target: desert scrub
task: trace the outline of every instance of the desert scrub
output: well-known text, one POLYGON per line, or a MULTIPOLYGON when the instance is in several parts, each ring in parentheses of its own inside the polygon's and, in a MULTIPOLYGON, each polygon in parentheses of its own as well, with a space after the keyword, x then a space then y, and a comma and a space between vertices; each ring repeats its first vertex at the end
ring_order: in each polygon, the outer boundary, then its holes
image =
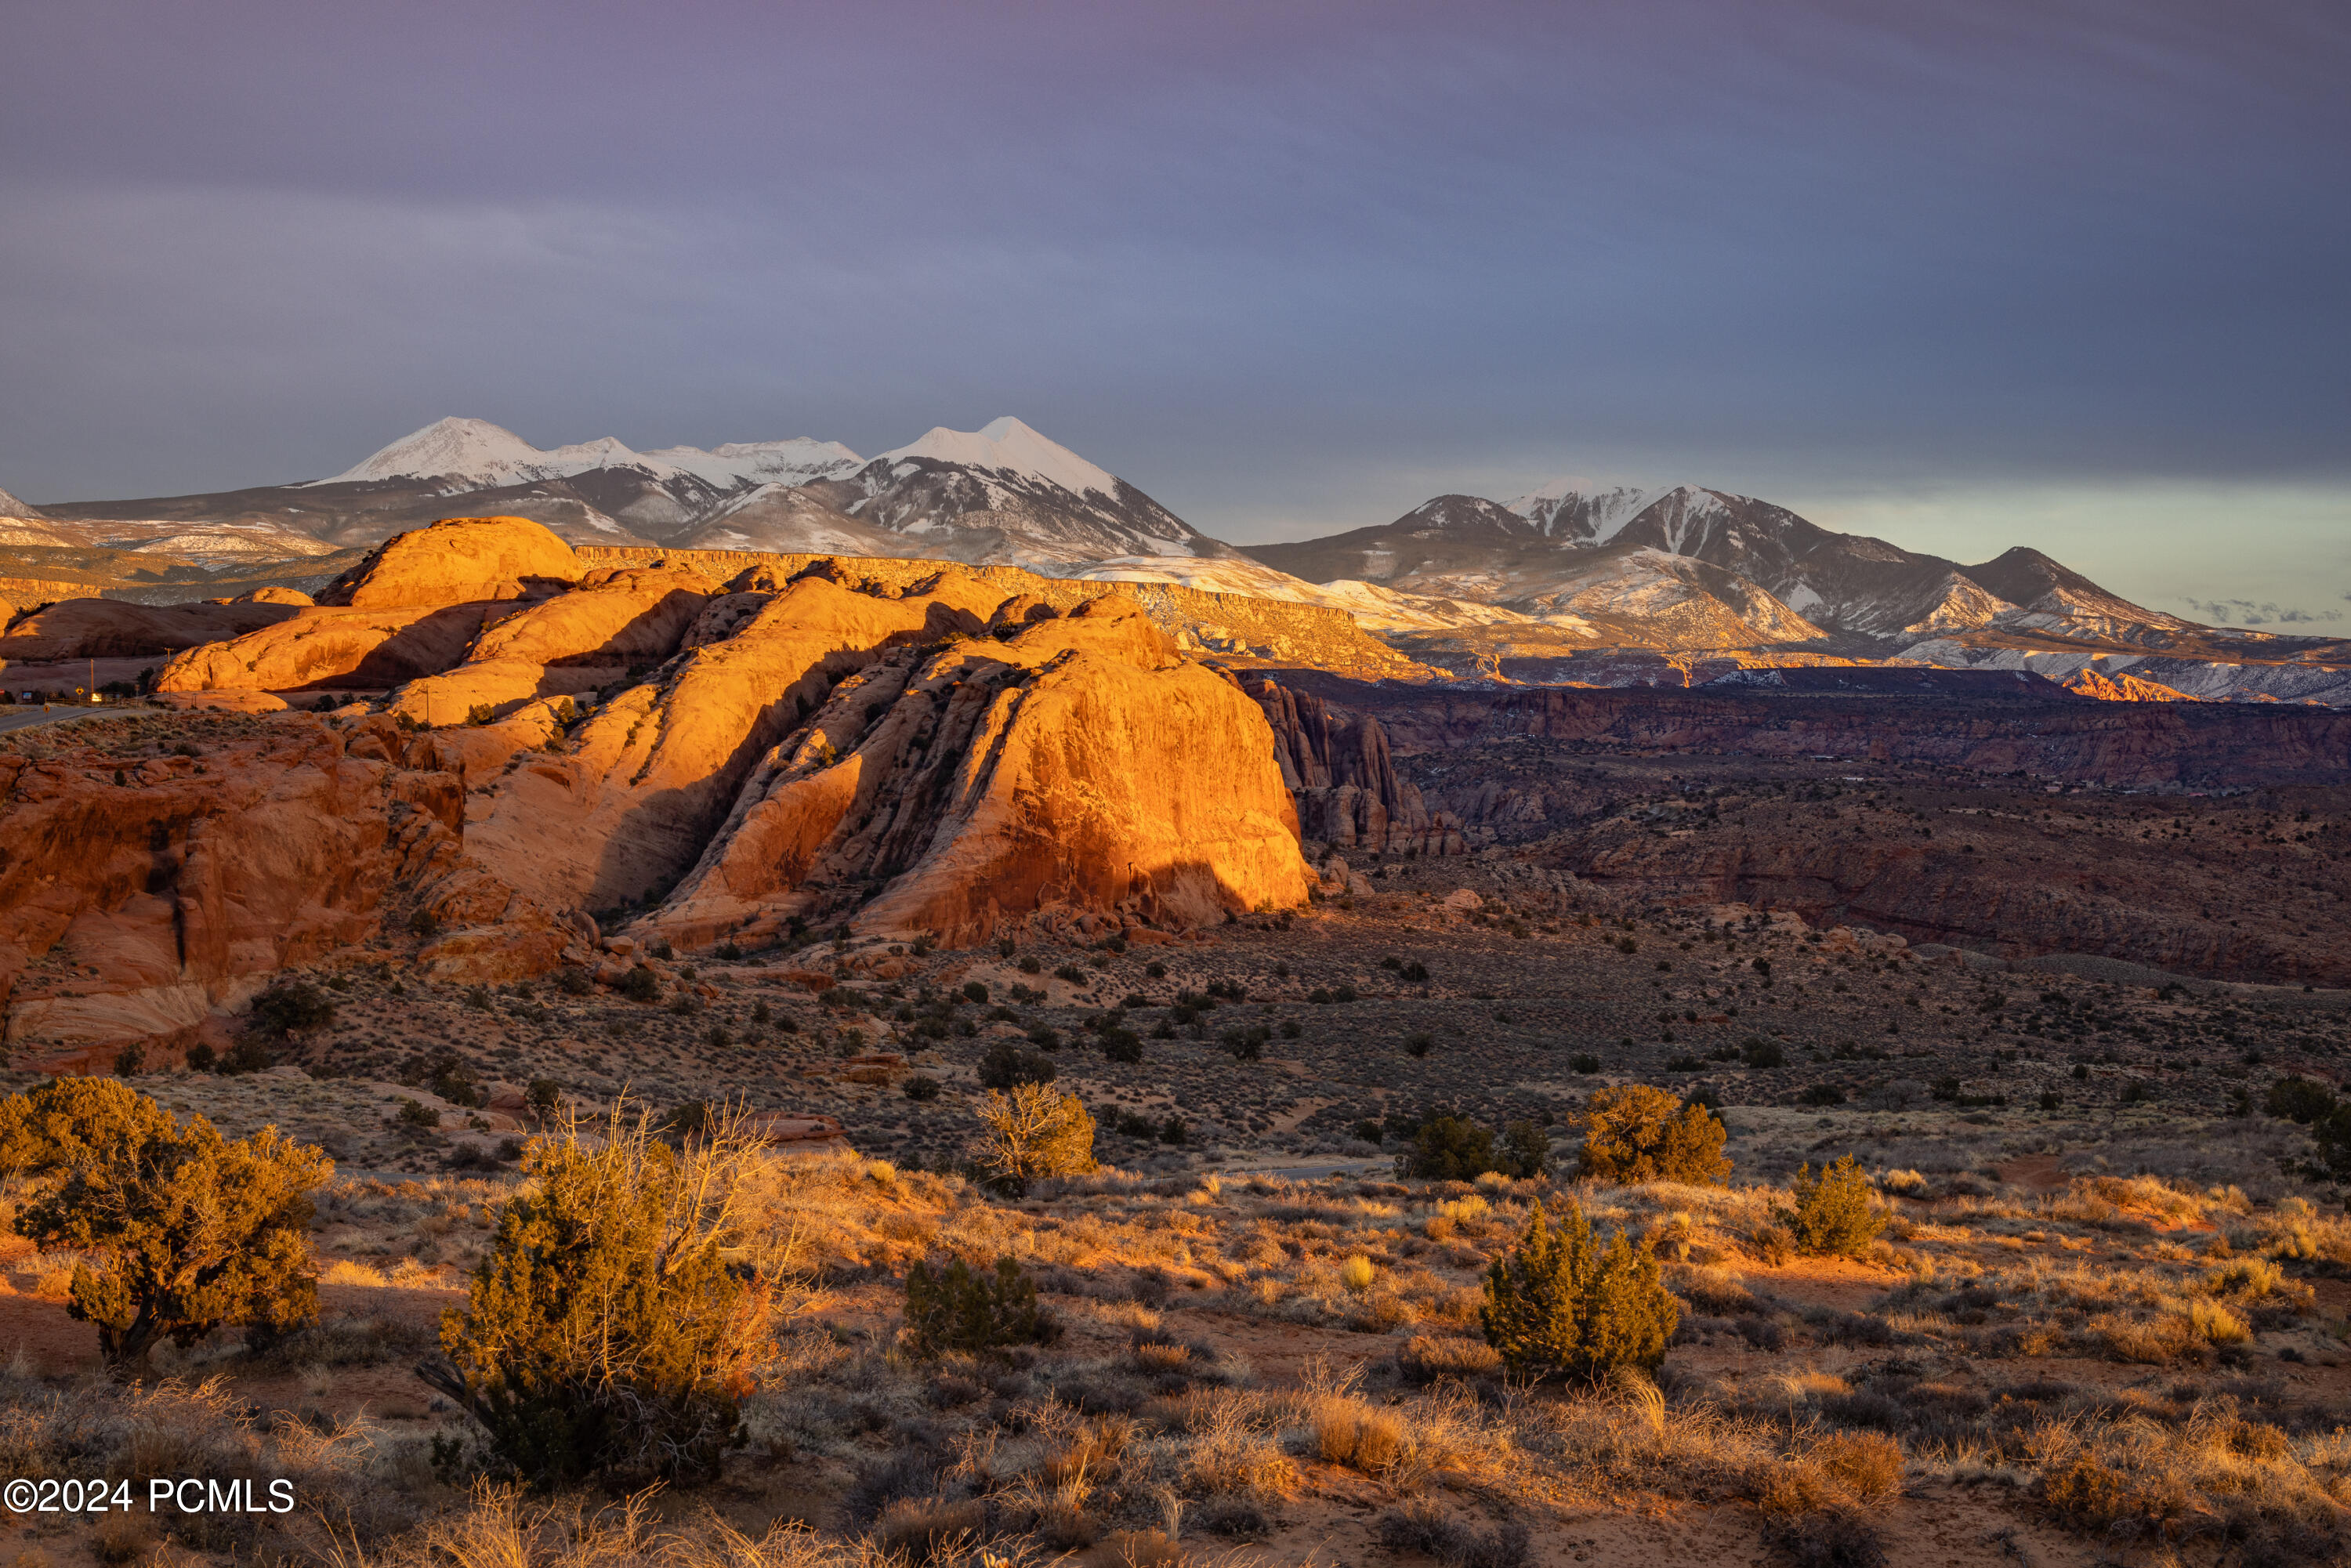
POLYGON ((975 1153, 975 1162, 992 1183, 1011 1193, 1025 1192, 1029 1183, 1041 1178, 1085 1174, 1095 1169, 1093 1121, 1077 1096, 1062 1093, 1041 1082, 1021 1082, 1004 1090, 991 1091, 978 1115, 983 1128, 975 1153))
POLYGON ((1703 1105, 1684 1104, 1670 1094, 1647 1085, 1628 1084, 1598 1091, 1591 1097, 1583 1119, 1585 1140, 1577 1173, 1581 1176, 1626 1184, 1662 1181, 1696 1185, 1720 1184, 1732 1167, 1722 1153, 1727 1135, 1723 1123, 1703 1105))
POLYGON ((1809 1255, 1861 1258, 1884 1228, 1886 1218, 1872 1207, 1869 1181, 1850 1154, 1813 1175, 1809 1164, 1802 1166, 1791 1184, 1795 1203, 1785 1222, 1798 1251, 1809 1255))
POLYGON ((1513 1249, 1492 1262, 1487 1276, 1480 1322, 1486 1337, 1510 1370, 1522 1375, 1596 1381, 1621 1368, 1650 1372, 1661 1362, 1678 1319, 1678 1307, 1662 1282, 1655 1255, 1635 1247, 1622 1230, 1614 1233, 1605 1248, 1598 1247, 1581 1207, 1569 1198, 1563 1221, 1554 1228, 1539 1205, 1513 1249))
POLYGON ((1035 1284, 1009 1256, 999 1258, 993 1271, 975 1272, 957 1258, 935 1272, 925 1262, 916 1262, 909 1272, 904 1293, 905 1343, 911 1354, 929 1360, 953 1351, 973 1355, 998 1353, 1016 1345, 1050 1343, 1059 1334, 1059 1324, 1039 1306, 1035 1284))
POLYGON ((698 1479, 715 1475, 725 1452, 745 1440, 737 1392, 766 1351, 764 1292, 744 1286, 720 1255, 737 1226, 740 1177, 758 1149, 737 1113, 721 1108, 676 1149, 658 1138, 650 1116, 618 1108, 585 1136, 576 1119, 532 1145, 525 1158, 530 1184, 503 1208, 492 1247, 476 1270, 466 1307, 444 1313, 441 1343, 448 1361, 420 1367, 420 1375, 473 1417, 486 1439, 488 1468, 510 1470, 539 1484, 566 1484, 607 1472, 698 1479))

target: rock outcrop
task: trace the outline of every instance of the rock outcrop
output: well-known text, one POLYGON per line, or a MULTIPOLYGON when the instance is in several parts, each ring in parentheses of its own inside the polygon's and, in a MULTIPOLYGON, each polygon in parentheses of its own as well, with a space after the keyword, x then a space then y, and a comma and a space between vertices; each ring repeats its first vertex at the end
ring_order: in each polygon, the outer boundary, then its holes
MULTIPOLYGON (((277 691, 307 689, 380 690, 446 670, 459 662, 497 603, 484 601, 437 606, 312 610, 228 641, 197 646, 172 657, 156 681, 163 693, 238 689, 277 691)), ((460 712, 435 716, 444 722, 465 716, 460 712)))
POLYGON ((1259 714, 1228 679, 1181 661, 1172 641, 1134 604, 1097 600, 1060 619, 1006 618, 1003 642, 966 641, 933 654, 909 649, 876 662, 840 685, 802 732, 765 758, 693 874, 649 924, 674 940, 701 945, 726 936, 756 940, 794 917, 831 920, 846 914, 857 931, 967 943, 1036 916, 1119 925, 1204 924, 1238 909, 1293 906, 1306 896, 1294 816, 1259 714))
POLYGON ((119 721, 83 730, 75 747, 41 760, 0 753, 0 998, 11 1060, 40 1065, 96 1045, 184 1042, 214 1006, 238 1000, 281 966, 308 962, 373 935, 389 896, 455 865, 462 788, 455 774, 404 767, 377 737, 358 747, 316 719, 289 716, 265 734, 202 748, 202 756, 155 755, 119 721))
POLYGON ((362 609, 448 605, 489 600, 505 600, 559 591, 578 581, 586 569, 567 543, 539 523, 520 517, 454 517, 392 537, 373 549, 360 565, 336 580, 316 596, 319 604, 362 609))
POLYGON ((2110 675, 2087 666, 2059 681, 2061 685, 2078 695, 2105 701, 2130 702, 2182 702, 2199 700, 2162 684, 2120 671, 2110 675))
POLYGON ((1244 687, 1258 702, 1274 735, 1275 753, 1284 785, 1291 792, 1302 837, 1337 849, 1438 854, 1463 852, 1464 845, 1458 821, 1428 810, 1417 787, 1398 776, 1390 755, 1386 733, 1369 715, 1335 716, 1321 697, 1260 678, 1244 687))
MULTIPOLYGON (((173 1043, 275 971, 381 934, 392 906, 428 977, 473 982, 514 979, 567 963, 599 967, 597 910, 689 946, 761 938, 801 916, 961 944, 1032 919, 1066 930, 1157 932, 1303 901, 1311 880, 1299 853, 1297 816, 1262 709, 1226 673, 1186 660, 1157 615, 1125 592, 1062 603, 956 565, 820 559, 786 574, 758 561, 726 580, 674 568, 580 568, 544 529, 472 518, 387 544, 313 604, 234 605, 270 622, 180 653, 160 680, 169 704, 246 712, 199 760, 170 754, 137 721, 92 732, 86 748, 39 761, 0 752, 0 993, 20 1055, 58 1060, 136 1040, 173 1043), (323 717, 286 712, 274 691, 390 687, 390 697, 323 717), (434 534, 462 548, 437 564, 426 549, 434 534)), ((1374 724, 1336 763, 1346 787, 1406 805, 1374 724)))
POLYGON ((295 618, 301 611, 297 604, 246 600, 157 606, 99 598, 69 598, 16 621, 0 638, 0 660, 10 664, 164 654, 232 638, 295 618))
POLYGON ((455 668, 410 682, 391 696, 391 710, 419 723, 465 719, 482 707, 500 718, 531 700, 590 692, 664 662, 678 651, 682 640, 720 590, 717 584, 693 573, 601 569, 589 573, 577 589, 488 619, 455 668))
POLYGON ((822 705, 835 685, 893 647, 980 635, 986 613, 948 598, 916 594, 890 600, 850 591, 820 578, 804 578, 768 598, 726 637, 694 648, 646 683, 621 691, 581 725, 559 754, 533 757, 501 781, 470 837, 474 852, 510 883, 547 902, 601 910, 659 896, 692 868, 734 805, 737 791, 767 753, 822 705))
POLYGON ((427 977, 469 983, 505 981, 594 959, 599 933, 585 916, 520 895, 463 852, 467 778, 496 775, 496 745, 530 742, 532 715, 493 728, 415 735, 381 717, 339 725, 288 712, 262 730, 231 729, 192 757, 161 747, 137 719, 104 721, 74 731, 74 745, 42 758, 0 752, 0 1016, 10 1061, 44 1070, 107 1070, 126 1043, 172 1050, 193 1042, 210 1014, 237 1007, 279 969, 318 961, 422 914, 425 929, 444 928, 416 956, 427 977))

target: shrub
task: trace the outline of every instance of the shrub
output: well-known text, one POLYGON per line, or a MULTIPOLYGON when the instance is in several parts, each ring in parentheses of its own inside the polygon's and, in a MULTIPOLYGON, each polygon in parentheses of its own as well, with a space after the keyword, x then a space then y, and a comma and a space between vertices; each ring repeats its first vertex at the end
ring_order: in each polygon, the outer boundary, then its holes
POLYGON ((906 1079, 903 1092, 907 1099, 918 1103, 935 1102, 941 1096, 943 1087, 939 1081, 927 1075, 916 1074, 906 1079))
POLYGON ((59 1080, 0 1103, 0 1168, 35 1180, 35 1194, 15 1217, 16 1230, 40 1247, 103 1254, 103 1271, 84 1261, 73 1269, 68 1313, 97 1327, 105 1362, 118 1369, 141 1362, 159 1337, 185 1348, 224 1324, 245 1324, 255 1342, 316 1320, 316 1266, 308 1238, 312 1192, 329 1179, 333 1166, 319 1151, 293 1144, 271 1127, 238 1142, 225 1141, 202 1115, 182 1124, 155 1102, 111 1079, 59 1080))
POLYGON ((444 1312, 441 1343, 449 1360, 419 1367, 419 1375, 465 1410, 483 1429, 497 1462, 538 1485, 562 1485, 608 1472, 699 1479, 715 1473, 724 1451, 744 1441, 736 1393, 763 1353, 763 1303, 726 1268, 720 1249, 733 1240, 735 1188, 758 1142, 742 1132, 742 1117, 723 1106, 677 1148, 661 1140, 646 1114, 628 1124, 620 1109, 586 1138, 576 1122, 529 1145, 524 1164, 532 1181, 501 1208, 496 1236, 475 1274, 466 1307, 444 1312))
POLYGON ((1530 1561, 1531 1535, 1525 1524, 1509 1520, 1486 1531, 1441 1513, 1426 1502, 1416 1502, 1386 1512, 1380 1520, 1377 1538, 1382 1547, 1393 1554, 1425 1554, 1447 1568, 1521 1568, 1530 1561))
POLYGON ((441 1120, 438 1108, 429 1107, 414 1098, 404 1097, 400 1103, 396 1118, 400 1124, 426 1128, 437 1128, 441 1120))
POLYGON ((336 1009, 332 1001, 320 988, 304 981, 281 980, 262 991, 252 1001, 250 1012, 255 1026, 279 1036, 319 1028, 333 1020, 336 1009))
POLYGON ((1722 1123, 1701 1105, 1683 1104, 1667 1092, 1636 1083, 1601 1090, 1592 1096, 1583 1119, 1585 1139, 1578 1174, 1626 1184, 1662 1180, 1695 1185, 1723 1184, 1731 1164, 1721 1153, 1727 1134, 1722 1123))
POLYGON ((1023 1048, 1009 1041, 997 1041, 983 1055, 977 1071, 980 1085, 992 1090, 1012 1090, 1023 1085, 1050 1083, 1057 1075, 1058 1068, 1050 1057, 1039 1051, 1023 1048))
POLYGON ((966 983, 962 988, 962 994, 967 1000, 976 1005, 986 1005, 990 999, 989 988, 985 982, 974 979, 966 983))
POLYGON ((2334 1093, 2324 1085, 2300 1076, 2289 1076, 2279 1080, 2272 1086, 2266 1098, 2265 1108, 2270 1115, 2307 1125, 2320 1122, 2334 1112, 2337 1102, 2334 1093))
POLYGON ((1351 1291, 1359 1292, 1369 1289, 1376 1278, 1375 1268, 1367 1257, 1359 1254, 1349 1257, 1343 1264, 1341 1273, 1343 1283, 1351 1291))
POLYGON ((1103 1031, 1101 1037, 1102 1053, 1108 1061, 1129 1064, 1140 1062, 1144 1056, 1142 1038, 1135 1030, 1123 1028, 1113 1028, 1103 1031))
POLYGON ((1676 1300, 1662 1283, 1656 1258, 1616 1231, 1604 1249, 1597 1247, 1581 1207, 1570 1198, 1563 1221, 1554 1228, 1539 1204, 1512 1251, 1492 1261, 1485 1283, 1480 1320, 1486 1337, 1512 1372, 1535 1378, 1562 1377, 1597 1382, 1621 1366, 1651 1371, 1660 1363, 1679 1318, 1676 1300))
POLYGON ((1534 1179, 1546 1174, 1549 1162, 1549 1140, 1543 1130, 1529 1120, 1511 1122, 1505 1129, 1502 1150, 1495 1167, 1503 1174, 1520 1179, 1534 1179))
POLYGON ((1798 1251, 1807 1254, 1859 1258, 1885 1227, 1885 1218, 1871 1206, 1869 1181, 1849 1154, 1813 1176, 1807 1163, 1791 1182, 1796 1206, 1786 1220, 1798 1251))
POLYGON ((908 1351, 928 1360, 951 1352, 977 1355, 997 1353, 1013 1345, 1049 1343, 1058 1335, 1058 1324, 1038 1305, 1036 1287, 1012 1257, 1000 1257, 992 1273, 973 1271, 958 1258, 935 1274, 925 1262, 916 1261, 906 1278, 904 1311, 908 1351))
POLYGON ((657 999, 659 993, 658 977, 649 966, 639 964, 632 967, 615 988, 623 998, 636 1002, 650 1003, 657 999))
POLYGON ((1750 1040, 1740 1051, 1740 1057, 1748 1067, 1760 1070, 1778 1069, 1785 1065, 1785 1052, 1778 1043, 1760 1038, 1750 1040))
POLYGON ((1598 1056, 1589 1053, 1576 1053, 1569 1058, 1568 1065, 1572 1071, 1579 1074, 1589 1075, 1599 1071, 1602 1064, 1598 1056))
POLYGON ((1468 1181, 1496 1168, 1491 1131, 1467 1119, 1447 1114, 1432 1117, 1420 1124, 1413 1134, 1414 1145, 1396 1157, 1399 1176, 1420 1179, 1468 1181))
POLYGON ((1436 1044, 1434 1035, 1425 1031, 1416 1031, 1405 1037, 1405 1050, 1415 1058, 1426 1058, 1436 1044))
POLYGON ((1095 1123, 1076 1096, 1062 1094, 1041 1083, 1022 1083, 1006 1092, 991 1092, 979 1113, 982 1129, 975 1161, 994 1184, 1017 1193, 1036 1178, 1092 1172, 1096 1167, 1093 1153, 1095 1123))
POLYGON ((1842 1089, 1833 1084, 1813 1084, 1800 1094, 1800 1103, 1810 1106, 1826 1107, 1845 1103, 1846 1096, 1842 1089))
POLYGON ((2351 1105, 2339 1105, 2333 1112, 2314 1124, 2312 1129, 2320 1160, 2329 1173, 2338 1179, 2351 1179, 2351 1105))

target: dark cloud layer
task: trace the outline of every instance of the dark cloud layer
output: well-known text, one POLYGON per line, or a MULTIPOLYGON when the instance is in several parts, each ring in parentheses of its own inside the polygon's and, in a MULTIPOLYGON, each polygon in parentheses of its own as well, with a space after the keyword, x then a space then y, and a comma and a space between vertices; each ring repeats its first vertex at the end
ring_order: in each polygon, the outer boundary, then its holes
POLYGON ((2351 14, 2339 5, 2072 4, 881 5, 79 4, 5 3, 8 82, 0 114, 0 483, 35 500, 219 487, 326 473, 444 412, 494 418, 544 444, 611 434, 640 446, 810 433, 872 449, 1013 412, 1233 538, 1375 520, 1438 488, 1580 465, 1766 490, 2165 481, 2341 486, 2351 410, 2351 14))

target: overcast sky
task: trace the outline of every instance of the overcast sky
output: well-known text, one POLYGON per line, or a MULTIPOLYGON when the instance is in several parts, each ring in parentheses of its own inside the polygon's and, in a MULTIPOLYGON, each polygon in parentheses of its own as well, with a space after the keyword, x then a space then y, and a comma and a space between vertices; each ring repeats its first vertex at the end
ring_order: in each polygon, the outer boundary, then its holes
POLYGON ((611 434, 638 447, 812 434, 869 452, 1010 413, 1128 478, 1208 532, 1246 543, 1379 522, 1447 489, 1507 498, 1555 476, 1700 484, 1768 497, 1830 524, 1971 560, 2030 542, 2146 603, 2312 631, 2351 627, 2351 5, 2171 0, 1529 5, 599 4, 0 3, 0 486, 36 502, 217 489, 329 474, 444 413, 492 419, 544 445, 611 434))

